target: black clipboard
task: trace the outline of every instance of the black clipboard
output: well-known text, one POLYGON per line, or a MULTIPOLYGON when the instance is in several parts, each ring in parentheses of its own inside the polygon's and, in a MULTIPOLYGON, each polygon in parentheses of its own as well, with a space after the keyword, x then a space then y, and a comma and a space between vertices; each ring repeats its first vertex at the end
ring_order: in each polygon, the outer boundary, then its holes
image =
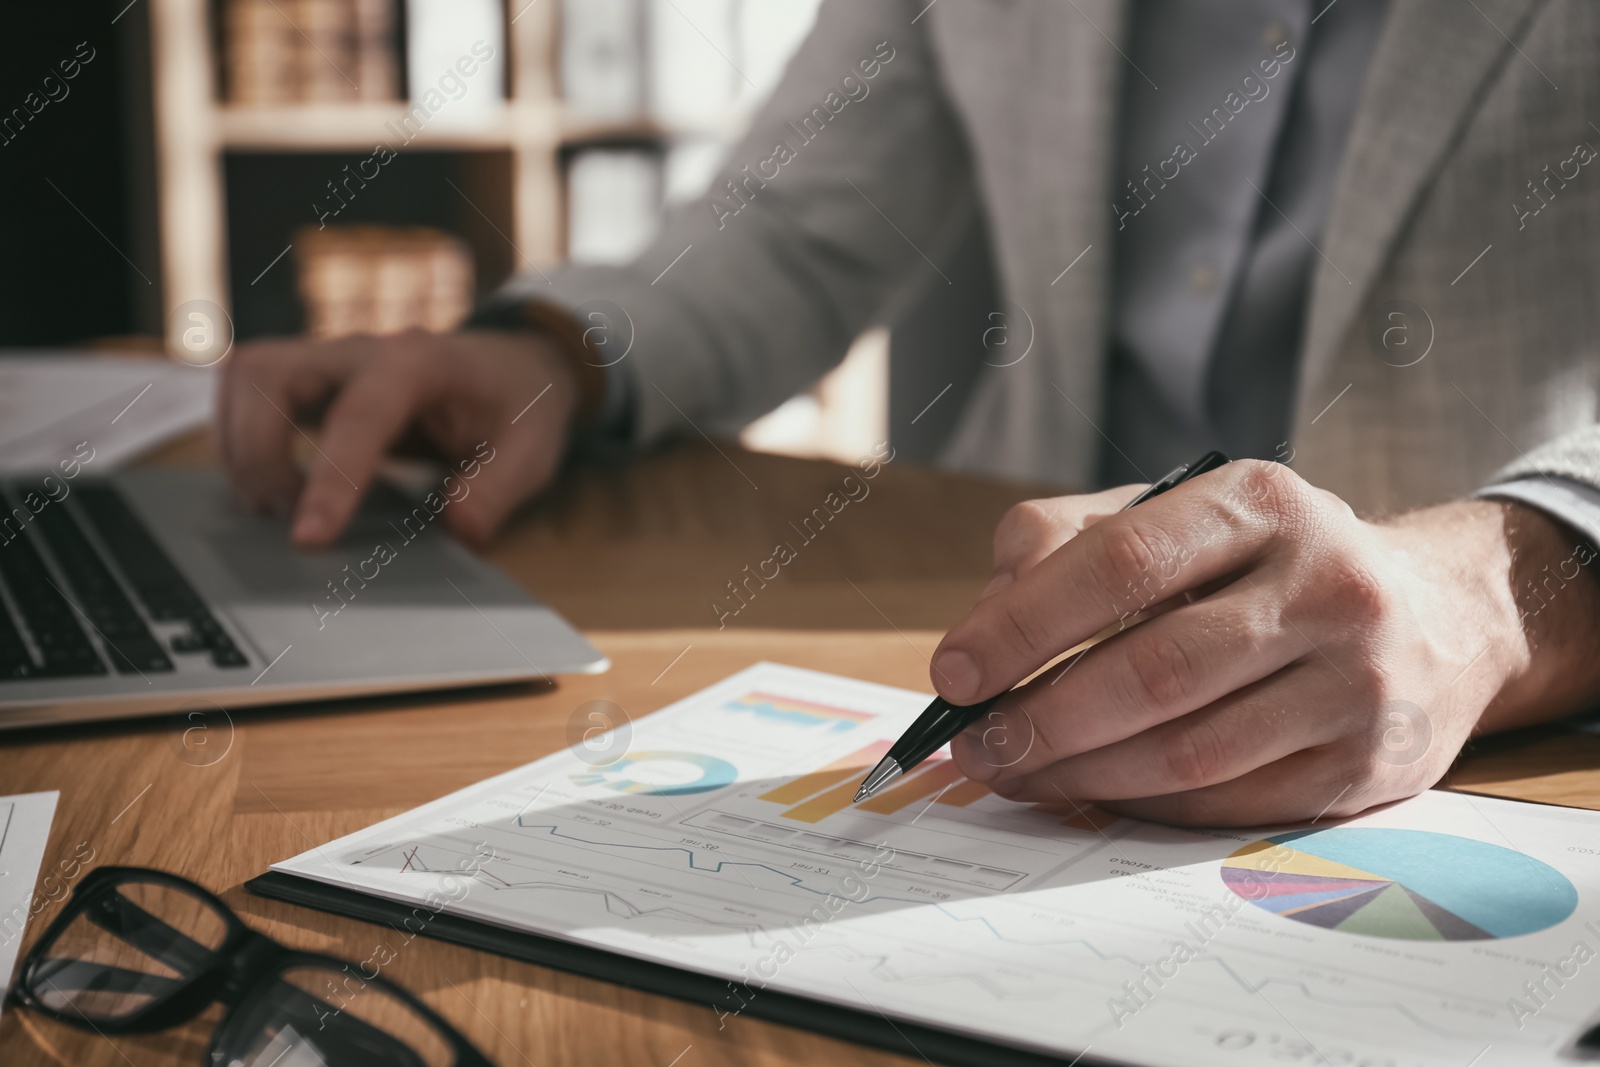
POLYGON ((746 989, 750 999, 741 999, 724 979, 545 936, 507 929, 441 911, 416 921, 413 906, 279 872, 269 872, 246 882, 244 888, 253 894, 395 928, 409 919, 419 927, 406 926, 408 932, 685 1001, 728 1013, 751 1016, 954 1067, 1112 1067, 1111 1061, 1081 1057, 1075 1060, 1024 1051, 930 1027, 767 989, 746 989))

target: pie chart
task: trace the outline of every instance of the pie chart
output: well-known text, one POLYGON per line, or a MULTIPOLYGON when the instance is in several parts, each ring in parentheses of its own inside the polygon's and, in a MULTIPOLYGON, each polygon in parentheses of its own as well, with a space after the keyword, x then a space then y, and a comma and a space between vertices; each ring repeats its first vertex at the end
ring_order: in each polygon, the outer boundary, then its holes
POLYGON ((609 764, 570 776, 573 782, 585 786, 601 786, 617 792, 667 796, 691 795, 720 789, 738 780, 738 768, 725 760, 701 753, 674 751, 631 752, 609 764))
POLYGON ((1468 838, 1435 832, 1379 828, 1344 827, 1286 833, 1257 841, 1239 849, 1222 862, 1222 878, 1231 890, 1259 908, 1293 921, 1341 933, 1402 940, 1467 941, 1516 937, 1546 929, 1566 919, 1577 908, 1578 894, 1571 882, 1554 868, 1521 852, 1468 838))

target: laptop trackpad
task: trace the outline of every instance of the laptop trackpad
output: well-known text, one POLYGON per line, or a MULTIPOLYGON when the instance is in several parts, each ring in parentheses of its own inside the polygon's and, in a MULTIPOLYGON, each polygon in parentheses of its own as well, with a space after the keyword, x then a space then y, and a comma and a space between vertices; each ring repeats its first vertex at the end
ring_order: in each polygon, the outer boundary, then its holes
POLYGON ((477 600, 483 584, 480 574, 460 547, 448 542, 443 532, 431 526, 420 531, 364 514, 358 518, 338 544, 325 551, 305 552, 292 548, 281 525, 260 521, 234 524, 208 534, 208 546, 238 584, 246 599, 259 603, 290 602, 322 604, 329 610, 343 605, 462 604, 463 593, 477 600))

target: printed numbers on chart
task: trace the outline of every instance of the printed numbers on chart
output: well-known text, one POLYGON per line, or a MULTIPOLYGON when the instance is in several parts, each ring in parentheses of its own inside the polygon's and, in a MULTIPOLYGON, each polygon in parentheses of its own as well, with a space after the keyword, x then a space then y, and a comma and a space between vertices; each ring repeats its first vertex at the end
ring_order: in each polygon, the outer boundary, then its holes
POLYGON ((940 900, 948 900, 952 898, 952 894, 950 893, 914 885, 905 886, 903 891, 940 900))
POLYGON ((1328 1046, 1316 1047, 1298 1036, 1287 1037, 1277 1034, 1259 1035, 1248 1029, 1236 1028, 1219 1033, 1213 1041, 1217 1048, 1231 1051, 1251 1049, 1266 1053, 1271 1061, 1285 1063, 1313 1063, 1330 1067, 1396 1067, 1395 1061, 1388 1057, 1358 1056, 1348 1050, 1328 1046))
POLYGON ((686 837, 680 838, 680 844, 690 845, 708 851, 716 851, 720 850, 720 845, 716 843, 702 841, 686 837))

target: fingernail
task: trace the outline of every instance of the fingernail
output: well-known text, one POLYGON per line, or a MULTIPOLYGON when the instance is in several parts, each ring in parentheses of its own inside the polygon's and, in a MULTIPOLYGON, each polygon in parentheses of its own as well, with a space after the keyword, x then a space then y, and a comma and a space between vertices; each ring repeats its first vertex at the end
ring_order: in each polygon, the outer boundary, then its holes
POLYGON ((986 759, 981 739, 969 730, 959 735, 951 741, 951 752, 959 767, 969 779, 982 783, 988 782, 1000 773, 1000 768, 994 765, 992 760, 986 759))
POLYGON ((937 691, 948 700, 958 704, 972 703, 980 692, 981 676, 975 660, 967 653, 959 649, 946 649, 937 654, 932 663, 932 680, 937 691))

